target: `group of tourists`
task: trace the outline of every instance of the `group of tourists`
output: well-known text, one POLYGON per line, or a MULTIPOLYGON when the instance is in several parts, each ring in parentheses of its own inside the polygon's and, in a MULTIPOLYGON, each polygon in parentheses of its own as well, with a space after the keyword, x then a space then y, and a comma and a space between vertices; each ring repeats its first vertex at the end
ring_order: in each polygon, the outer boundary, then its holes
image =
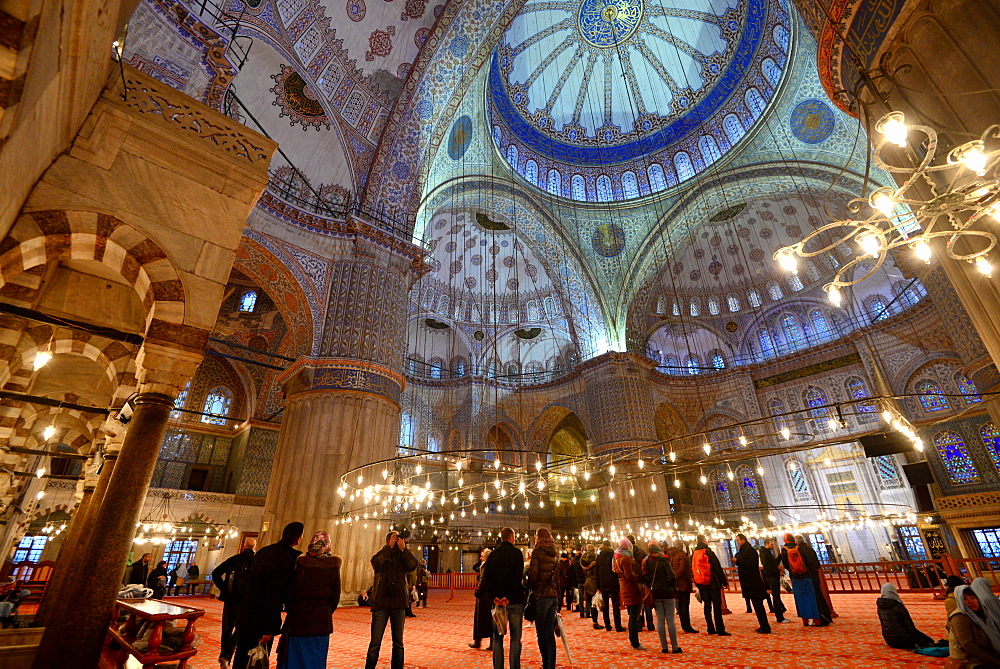
POLYGON ((129 566, 123 581, 123 585, 136 585, 143 586, 152 590, 152 599, 162 599, 166 594, 168 589, 182 584, 186 581, 197 581, 200 576, 200 571, 197 565, 193 563, 185 566, 178 564, 172 569, 168 570, 168 563, 164 560, 159 561, 154 569, 149 568, 152 556, 150 553, 146 553, 129 566))

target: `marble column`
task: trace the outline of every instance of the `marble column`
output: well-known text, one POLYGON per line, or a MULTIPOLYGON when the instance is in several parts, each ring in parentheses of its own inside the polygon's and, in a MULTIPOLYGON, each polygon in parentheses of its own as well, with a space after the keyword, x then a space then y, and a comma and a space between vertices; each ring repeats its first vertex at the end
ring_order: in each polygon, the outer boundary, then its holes
POLYGON ((285 391, 286 402, 265 505, 262 545, 277 540, 285 523, 296 521, 305 523, 305 542, 319 529, 330 533, 335 552, 345 558, 341 576, 345 605, 355 600, 357 593, 371 585, 372 575, 369 559, 383 542, 386 522, 375 520, 369 523, 334 524, 339 515, 351 510, 348 500, 336 493, 343 475, 353 467, 394 457, 398 446, 399 398, 405 383, 402 374, 408 292, 414 280, 425 270, 420 249, 388 237, 360 221, 352 221, 353 238, 324 249, 331 257, 331 288, 320 355, 298 360, 278 379, 285 391))

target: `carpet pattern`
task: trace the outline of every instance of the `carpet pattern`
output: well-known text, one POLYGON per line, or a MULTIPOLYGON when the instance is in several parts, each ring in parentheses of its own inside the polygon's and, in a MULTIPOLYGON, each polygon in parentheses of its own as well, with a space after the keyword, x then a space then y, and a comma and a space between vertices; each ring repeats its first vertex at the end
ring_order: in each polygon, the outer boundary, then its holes
MULTIPOLYGON (((639 638, 649 651, 634 651, 629 644, 627 634, 593 630, 589 621, 564 612, 573 662, 570 666, 560 640, 558 649, 557 666, 603 669, 670 664, 691 667, 942 667, 946 661, 888 648, 881 637, 875 606, 876 594, 834 594, 834 605, 840 616, 832 625, 823 628, 803 627, 799 618, 788 624, 772 624, 772 635, 755 634, 756 616, 745 613, 738 595, 728 597, 733 613, 724 617, 730 637, 707 636, 701 608, 692 598, 693 625, 702 634, 678 634, 683 654, 661 655, 656 632, 642 632, 639 638)), ((450 602, 448 590, 430 590, 429 608, 416 610, 417 618, 407 619, 405 628, 406 668, 467 667, 491 667, 491 653, 470 648, 474 602, 471 592, 460 590, 450 602)), ((363 667, 369 639, 370 614, 367 609, 345 608, 336 611, 327 666, 341 668, 363 667)), ((189 666, 199 669, 217 669, 222 603, 210 598, 182 597, 176 601, 206 609, 206 615, 199 620, 198 632, 203 639, 198 654, 189 666)), ((902 594, 917 628, 936 639, 946 637, 944 604, 925 594, 902 594)), ((523 636, 522 667, 541 667, 534 629, 526 625, 523 636)), ((389 666, 391 646, 388 628, 383 643, 379 666, 389 666)), ((627 612, 622 611, 623 624, 627 624, 627 612)))

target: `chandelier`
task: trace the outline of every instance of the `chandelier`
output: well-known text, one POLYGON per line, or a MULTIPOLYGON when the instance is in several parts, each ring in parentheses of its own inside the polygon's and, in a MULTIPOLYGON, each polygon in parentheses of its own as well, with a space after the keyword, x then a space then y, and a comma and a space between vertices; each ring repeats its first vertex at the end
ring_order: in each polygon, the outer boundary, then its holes
POLYGON ((938 132, 926 125, 907 125, 903 112, 893 111, 882 117, 873 127, 882 137, 874 148, 872 157, 877 167, 906 179, 899 188, 881 187, 848 203, 848 211, 858 216, 832 222, 817 228, 800 241, 775 252, 774 259, 785 272, 797 273, 799 259, 808 259, 828 253, 845 243, 854 243, 859 251, 854 258, 838 268, 832 280, 823 287, 832 303, 839 307, 842 301, 841 289, 863 281, 881 267, 891 251, 906 247, 921 261, 929 264, 933 255, 930 240, 945 239, 944 250, 949 258, 970 263, 985 277, 992 277, 993 267, 986 256, 997 244, 997 237, 987 226, 1000 220, 1000 184, 997 177, 1000 164, 1000 125, 992 125, 978 138, 956 147, 935 164, 938 153, 938 132), (890 153, 910 157, 910 165, 898 165, 890 153), (910 146, 919 146, 921 157, 910 146))

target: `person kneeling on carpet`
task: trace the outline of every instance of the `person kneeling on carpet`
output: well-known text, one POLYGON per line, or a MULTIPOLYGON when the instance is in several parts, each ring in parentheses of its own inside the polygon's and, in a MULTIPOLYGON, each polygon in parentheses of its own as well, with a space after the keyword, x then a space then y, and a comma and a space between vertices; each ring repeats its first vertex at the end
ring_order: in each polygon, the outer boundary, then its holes
POLYGON ((876 602, 877 610, 881 625, 882 636, 889 647, 904 650, 911 650, 933 646, 936 642, 927 635, 917 630, 907 609, 901 599, 895 586, 889 582, 881 586, 881 595, 876 602))

